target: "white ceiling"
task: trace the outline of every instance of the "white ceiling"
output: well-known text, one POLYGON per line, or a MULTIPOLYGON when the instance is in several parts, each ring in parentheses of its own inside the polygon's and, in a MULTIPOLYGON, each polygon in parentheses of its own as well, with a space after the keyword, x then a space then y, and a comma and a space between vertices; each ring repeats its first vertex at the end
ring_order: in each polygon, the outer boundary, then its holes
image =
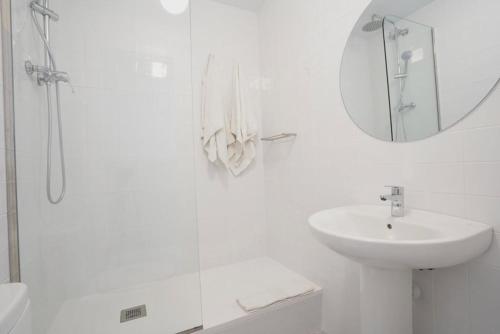
POLYGON ((372 11, 379 11, 379 15, 383 16, 386 15, 394 15, 404 17, 425 6, 434 1, 435 0, 403 0, 405 1, 397 0, 375 0, 367 7, 372 9, 372 11))
POLYGON ((233 6, 248 10, 254 11, 258 11, 261 7, 265 0, 215 0, 215 1, 233 6))

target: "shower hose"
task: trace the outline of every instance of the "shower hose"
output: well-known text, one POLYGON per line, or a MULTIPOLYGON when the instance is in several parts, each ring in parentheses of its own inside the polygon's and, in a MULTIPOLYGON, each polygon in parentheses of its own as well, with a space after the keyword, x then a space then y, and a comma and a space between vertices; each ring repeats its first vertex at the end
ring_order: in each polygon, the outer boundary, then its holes
MULTIPOLYGON (((46 88, 48 116, 48 125, 46 167, 46 190, 48 201, 53 204, 58 204, 63 200, 66 190, 66 173, 64 153, 63 133, 62 126, 61 110, 59 84, 55 79, 56 106, 58 133, 58 139, 60 159, 61 177, 62 181, 61 190, 57 196, 53 196, 52 191, 52 144, 53 126, 52 103, 50 81, 46 81, 46 88)), ((57 67, 48 39, 41 26, 37 18, 34 10, 32 10, 31 14, 33 22, 41 38, 50 62, 49 66, 53 71, 57 71, 57 67)))

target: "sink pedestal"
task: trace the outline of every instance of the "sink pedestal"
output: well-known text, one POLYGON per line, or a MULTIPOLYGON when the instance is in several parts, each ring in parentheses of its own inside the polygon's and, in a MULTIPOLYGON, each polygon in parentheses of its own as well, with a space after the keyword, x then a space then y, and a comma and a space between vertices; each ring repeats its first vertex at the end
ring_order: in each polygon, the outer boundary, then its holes
POLYGON ((386 269, 378 268, 366 265, 362 265, 361 278, 361 322, 362 334, 412 334, 412 271, 408 269, 386 269))

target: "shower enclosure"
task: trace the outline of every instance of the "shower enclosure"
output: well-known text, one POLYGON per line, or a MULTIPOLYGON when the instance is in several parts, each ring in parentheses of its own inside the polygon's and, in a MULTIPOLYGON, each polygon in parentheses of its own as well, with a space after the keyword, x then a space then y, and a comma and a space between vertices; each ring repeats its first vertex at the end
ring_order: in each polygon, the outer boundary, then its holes
POLYGON ((178 333, 202 326, 197 237, 191 69, 190 17, 189 8, 169 12, 166 0, 36 0, 11 1, 17 188, 17 197, 21 279, 29 285, 34 312, 34 326, 36 334, 178 333))
POLYGON ((385 16, 383 20, 383 38, 385 54, 386 70, 390 114, 392 138, 393 141, 411 141, 421 138, 425 138, 439 132, 440 126, 439 102, 434 45, 434 33, 433 28, 408 20, 393 16, 385 16))
POLYGON ((352 32, 344 52, 341 69, 341 87, 342 97, 350 116, 357 125, 374 137, 385 141, 404 142, 417 140, 438 133, 441 129, 441 119, 437 65, 435 51, 434 28, 413 21, 411 15, 405 18, 374 12, 367 12, 361 18, 352 32))

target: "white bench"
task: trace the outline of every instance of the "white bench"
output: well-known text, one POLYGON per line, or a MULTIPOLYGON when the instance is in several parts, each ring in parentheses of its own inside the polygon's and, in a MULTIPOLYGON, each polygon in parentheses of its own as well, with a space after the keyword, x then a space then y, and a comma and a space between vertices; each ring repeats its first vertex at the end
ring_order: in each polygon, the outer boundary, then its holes
POLYGON ((261 258, 206 270, 201 273, 204 334, 315 334, 320 333, 321 321, 321 288, 275 261, 269 258, 261 258), (256 312, 248 313, 242 310, 236 302, 237 299, 270 288, 290 279, 301 280, 315 288, 313 293, 282 302, 256 312))

